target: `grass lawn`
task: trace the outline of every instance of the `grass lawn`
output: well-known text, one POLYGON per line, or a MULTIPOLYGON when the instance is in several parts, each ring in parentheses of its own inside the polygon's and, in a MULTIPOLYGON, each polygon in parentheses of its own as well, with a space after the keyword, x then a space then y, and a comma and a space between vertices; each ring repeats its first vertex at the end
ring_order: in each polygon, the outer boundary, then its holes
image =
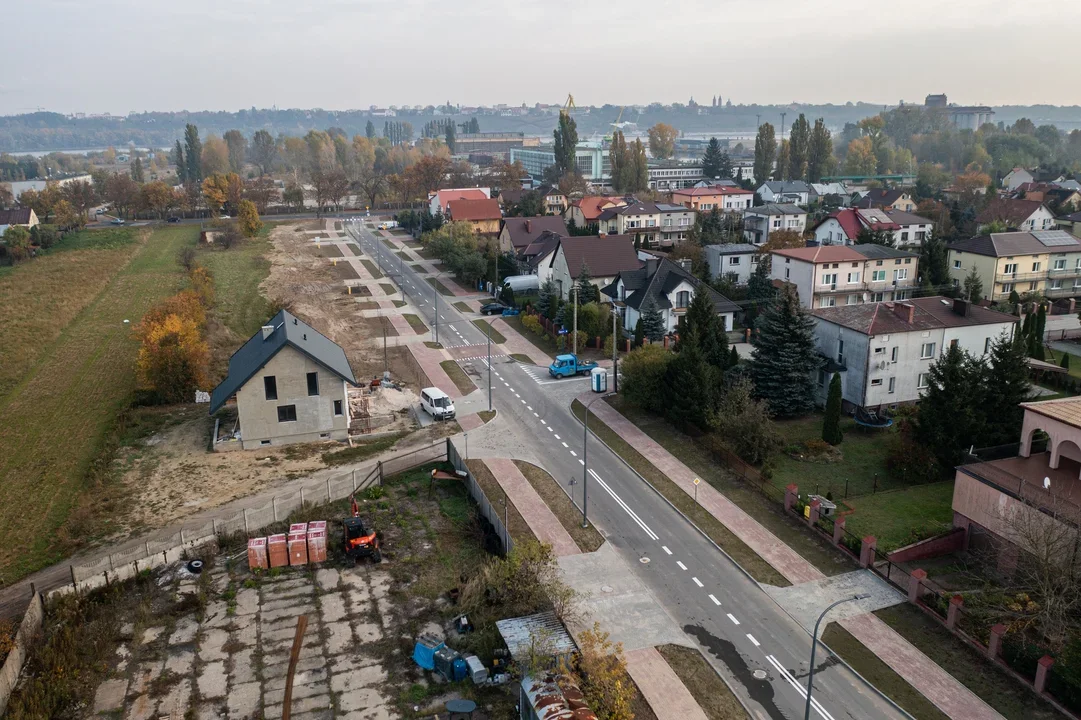
POLYGON ((708 720, 741 720, 749 717, 743 706, 698 650, 678 645, 667 644, 656 647, 658 651, 683 683, 704 712, 708 720))
POLYGON ((508 325, 514 329, 531 343, 545 354, 551 354, 559 349, 556 343, 547 337, 538 336, 524 327, 521 320, 522 315, 515 315, 502 318, 508 325))
POLYGON ((382 273, 376 265, 371 260, 365 259, 361 259, 360 262, 368 271, 374 279, 379 279, 383 277, 382 273))
POLYGON ((849 500, 848 504, 856 510, 846 521, 846 529, 861 537, 872 533, 877 539, 877 547, 883 551, 889 551, 931 536, 951 530, 953 517, 952 502, 954 484, 953 480, 914 486, 905 489, 862 496, 849 500))
POLYGON ((901 604, 875 613, 901 635, 992 707, 1009 720, 1049 720, 1062 717, 1046 702, 1008 676, 1005 672, 916 608, 908 604, 901 604))
POLYGON ((359 246, 354 243, 347 243, 346 247, 350 250, 349 251, 355 256, 359 256, 363 254, 359 246))
POLYGON ((386 247, 392 250, 396 250, 398 246, 389 239, 385 237, 381 237, 380 240, 386 247))
POLYGON ((239 244, 227 250, 204 248, 199 251, 197 259, 213 273, 215 284, 215 300, 214 315, 241 338, 247 338, 254 334, 268 318, 269 303, 259 289, 260 283, 269 275, 270 265, 267 255, 271 249, 271 243, 266 238, 258 237, 239 244))
POLYGON ((443 369, 454 383, 460 392, 464 395, 473 392, 476 388, 475 384, 454 360, 444 360, 440 364, 443 369))
MULTIPOLYGON (((782 451, 771 461, 774 468, 772 483, 781 490, 791 483, 798 484, 801 493, 817 493, 823 495, 830 491, 836 501, 844 500, 847 491, 848 497, 869 494, 874 490, 876 473, 878 490, 905 487, 903 478, 895 477, 889 469, 886 461, 891 445, 889 431, 870 431, 857 428, 852 419, 842 419, 843 441, 838 447, 844 458, 838 462, 803 462, 782 451)), ((816 413, 808 417, 777 422, 777 428, 784 438, 785 445, 793 448, 808 440, 821 440, 823 414, 816 413)))
POLYGON ((454 307, 461 312, 467 313, 471 313, 476 312, 464 301, 458 301, 453 303, 454 307))
POLYGON ((453 296, 453 293, 443 284, 437 279, 429 276, 426 281, 433 286, 437 290, 439 294, 446 296, 453 296))
MULTIPOLYGON (((625 403, 620 395, 609 399, 611 405, 639 427, 644 432, 678 458, 705 481, 709 483, 825 574, 831 575, 854 570, 854 565, 822 539, 812 534, 803 524, 784 514, 782 504, 765 496, 751 485, 746 484, 704 450, 690 437, 678 431, 665 420, 625 403)), ((675 491, 685 496, 684 492, 674 485, 675 491)), ((728 548, 724 543, 718 542, 723 547, 728 548)))
POLYGON ((491 421, 496 415, 496 410, 486 411, 479 411, 477 414, 480 418, 485 424, 491 421))
POLYGON ((92 462, 105 450, 118 417, 130 402, 135 386, 134 364, 137 346, 130 329, 152 305, 181 288, 184 276, 176 258, 181 247, 194 247, 198 234, 197 226, 179 226, 140 232, 141 241, 106 250, 76 250, 42 257, 0 278, 0 297, 8 319, 0 333, 0 347, 5 347, 5 367, 15 331, 35 346, 21 358, 14 384, 8 379, 0 406, 5 421, 0 425, 0 521, 5 540, 0 550, 0 579, 5 584, 56 561, 109 528, 106 520, 118 510, 118 489, 87 481, 92 462), (52 284, 58 276, 64 279, 59 286, 52 284), (32 331, 25 323, 37 323, 32 331))
POLYGON ((432 349, 443 349, 443 344, 432 341, 424 341, 424 345, 432 349))
POLYGON ((403 313, 403 317, 406 319, 417 334, 424 334, 428 332, 428 329, 424 322, 417 315, 410 313, 403 313))
MULTIPOLYGON (((760 582, 782 587, 791 585, 786 579, 718 520, 694 503, 693 499, 606 425, 594 419, 590 424, 591 432, 606 444, 676 507, 687 516, 751 575, 760 582)), ((576 399, 571 407, 573 413, 581 420, 586 408, 576 399)))
POLYGON ((321 244, 319 247, 320 256, 327 258, 339 258, 344 256, 341 250, 337 245, 321 244))
POLYGON ((397 293, 397 288, 393 284, 389 283, 379 283, 380 287, 386 295, 392 295, 397 293))
POLYGON ((410 266, 413 271, 420 273, 426 272, 422 265, 418 263, 411 263, 410 266))
POLYGON ((422 245, 415 249, 416 253, 421 257, 427 260, 439 262, 439 258, 427 247, 422 245))
POLYGON ((393 304, 395 308, 401 308, 406 306, 407 304, 405 301, 401 300, 392 300, 393 304))
POLYGON ((507 498, 502 488, 488 467, 481 459, 466 460, 466 465, 494 508, 503 509, 506 501, 506 512, 503 516, 507 525, 507 529, 513 541, 517 543, 537 540, 531 529, 512 501, 507 498))
POLYGON ((582 513, 559 486, 558 481, 543 469, 525 461, 515 460, 516 465, 530 484, 556 516, 582 552, 592 552, 597 550, 605 540, 592 524, 585 528, 582 527, 582 513))
POLYGON ((512 359, 525 364, 533 365, 533 360, 527 355, 519 353, 511 354, 512 359))
POLYGON ((472 321, 474 325, 480 329, 482 333, 486 335, 490 332, 492 342, 497 343, 504 343, 508 340, 502 334, 491 326, 491 321, 478 319, 472 321))
POLYGON ((829 646, 833 651, 884 694, 907 711, 918 720, 948 720, 948 716, 939 709, 840 625, 831 621, 826 627, 821 637, 823 643, 829 646))

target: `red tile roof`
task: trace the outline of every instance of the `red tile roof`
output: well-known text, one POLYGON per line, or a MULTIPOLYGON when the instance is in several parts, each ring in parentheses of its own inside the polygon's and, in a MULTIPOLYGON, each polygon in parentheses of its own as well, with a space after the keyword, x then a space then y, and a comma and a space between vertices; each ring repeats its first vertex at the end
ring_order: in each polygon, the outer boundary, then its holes
POLYGON ((573 202, 572 205, 579 208, 584 218, 589 222, 595 222, 599 217, 602 211, 602 206, 610 204, 619 205, 625 202, 622 197, 592 196, 587 196, 573 202))
POLYGON ((489 198, 482 189, 471 188, 469 189, 445 190, 436 191, 435 195, 438 205, 441 209, 445 209, 450 201, 457 200, 481 200, 489 198))
POLYGON ((680 195, 691 197, 721 195, 753 195, 753 191, 745 190, 741 188, 725 186, 710 186, 712 187, 693 188, 689 188, 671 191, 673 196, 680 195))
POLYGON ((457 221, 468 221, 499 220, 502 216, 498 201, 494 199, 482 198, 484 199, 461 199, 451 200, 448 206, 448 214, 451 219, 457 221))

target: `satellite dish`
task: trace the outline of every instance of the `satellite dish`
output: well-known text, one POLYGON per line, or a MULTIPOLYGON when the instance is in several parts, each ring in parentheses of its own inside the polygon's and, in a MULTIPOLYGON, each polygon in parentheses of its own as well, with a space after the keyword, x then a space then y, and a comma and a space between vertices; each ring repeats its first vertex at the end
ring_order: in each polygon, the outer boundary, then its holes
POLYGON ((1045 477, 1043 483, 1044 489, 1046 490, 1050 490, 1051 482, 1049 477, 1045 477))

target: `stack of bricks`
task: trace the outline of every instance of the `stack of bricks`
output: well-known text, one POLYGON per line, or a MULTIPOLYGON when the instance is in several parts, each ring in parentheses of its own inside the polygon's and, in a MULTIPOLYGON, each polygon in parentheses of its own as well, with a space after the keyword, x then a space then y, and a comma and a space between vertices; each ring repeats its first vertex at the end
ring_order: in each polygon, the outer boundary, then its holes
POLYGON ((308 524, 307 535, 308 562, 314 563, 325 562, 327 558, 327 546, 326 521, 313 521, 308 524))
POLYGON ((299 566, 308 564, 307 533, 307 523, 294 523, 290 525, 287 539, 289 563, 292 566, 299 566))
POLYGON ((284 567, 289 565, 289 554, 287 546, 287 536, 284 534, 276 534, 267 537, 267 544, 270 568, 284 567))
POLYGON ((268 569, 267 538, 263 537, 249 539, 248 546, 248 554, 249 568, 253 570, 258 569, 268 569))

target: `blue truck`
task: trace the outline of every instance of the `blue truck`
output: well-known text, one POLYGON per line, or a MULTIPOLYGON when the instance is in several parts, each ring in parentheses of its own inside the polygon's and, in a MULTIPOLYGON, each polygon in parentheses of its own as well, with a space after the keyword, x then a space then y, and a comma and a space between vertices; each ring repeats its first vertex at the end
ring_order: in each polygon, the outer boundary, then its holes
POLYGON ((557 356, 555 360, 549 367, 550 376, 554 378, 563 377, 570 377, 587 374, 599 366, 595 362, 583 363, 573 354, 563 354, 557 356))

